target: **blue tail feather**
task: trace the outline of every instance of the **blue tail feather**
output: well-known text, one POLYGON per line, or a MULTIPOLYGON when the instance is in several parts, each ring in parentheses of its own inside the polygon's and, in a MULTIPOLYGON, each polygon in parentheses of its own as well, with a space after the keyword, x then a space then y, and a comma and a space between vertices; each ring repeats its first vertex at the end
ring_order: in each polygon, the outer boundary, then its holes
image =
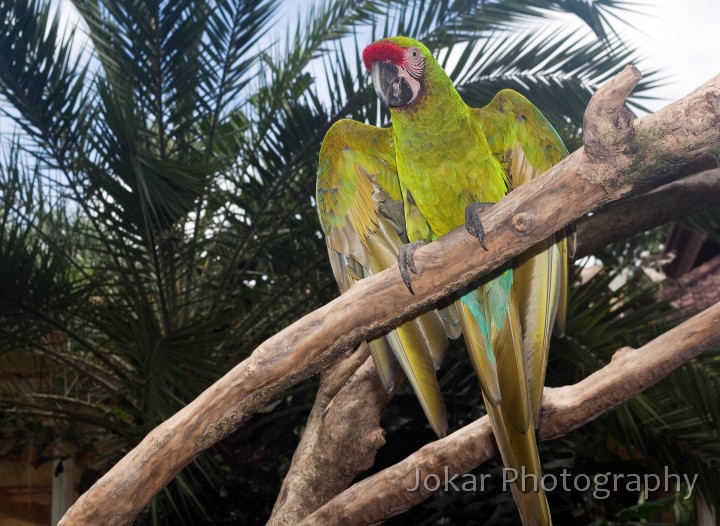
POLYGON ((491 325, 497 330, 502 329, 506 320, 510 293, 513 280, 512 269, 508 268, 496 278, 476 290, 462 296, 461 300, 468 308, 477 322, 483 336, 486 351, 492 364, 496 364, 496 358, 491 339, 491 325), (488 316, 491 322, 488 323, 488 316))

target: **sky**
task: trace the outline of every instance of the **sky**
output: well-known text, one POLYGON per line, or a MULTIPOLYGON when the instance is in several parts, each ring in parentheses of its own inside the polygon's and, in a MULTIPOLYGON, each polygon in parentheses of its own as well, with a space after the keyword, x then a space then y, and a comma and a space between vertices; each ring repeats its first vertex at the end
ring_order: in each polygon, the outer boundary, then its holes
MULTIPOLYGON (((624 39, 636 45, 640 56, 645 57, 636 64, 642 72, 659 71, 664 85, 648 93, 659 98, 644 103, 653 112, 687 94, 720 72, 720 0, 628 0, 634 12, 623 13, 622 22, 614 24, 624 39)), ((61 12, 70 25, 75 19, 69 0, 53 0, 61 5, 61 12)), ((306 6, 311 0, 296 0, 287 3, 296 8, 287 10, 288 17, 296 15, 298 9, 306 6)))
POLYGON ((655 111, 691 92, 705 82, 720 73, 720 0, 634 0, 636 13, 627 14, 624 20, 634 28, 621 27, 619 32, 637 47, 644 59, 637 64, 642 73, 657 69, 664 79, 663 86, 649 93, 661 99, 645 103, 651 110, 655 111))

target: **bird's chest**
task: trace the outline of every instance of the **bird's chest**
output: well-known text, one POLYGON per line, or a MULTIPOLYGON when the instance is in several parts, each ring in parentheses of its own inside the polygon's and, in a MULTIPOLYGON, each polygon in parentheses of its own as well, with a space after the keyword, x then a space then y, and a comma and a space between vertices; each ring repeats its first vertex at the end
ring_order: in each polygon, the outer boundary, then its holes
POLYGON ((410 155, 398 152, 397 165, 400 182, 404 189, 406 217, 411 211, 414 205, 430 226, 432 239, 442 236, 465 222, 465 209, 471 202, 496 202, 505 194, 506 189, 501 167, 485 146, 459 139, 456 145, 446 140, 429 141, 414 148, 410 155))

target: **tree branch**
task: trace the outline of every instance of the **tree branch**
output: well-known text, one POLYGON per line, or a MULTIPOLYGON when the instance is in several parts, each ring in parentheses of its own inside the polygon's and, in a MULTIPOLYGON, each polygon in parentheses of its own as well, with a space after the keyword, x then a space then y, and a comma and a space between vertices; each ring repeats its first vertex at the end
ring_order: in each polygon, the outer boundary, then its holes
MULTIPOLYGON (((576 384, 560 388, 544 388, 539 440, 557 438, 595 419, 632 398, 664 378, 674 370, 711 347, 720 344, 720 302, 638 349, 624 348, 617 351, 608 365, 576 384)), ((359 525, 374 524, 410 509, 433 494, 422 486, 416 491, 411 491, 417 484, 418 472, 421 479, 436 474, 442 481, 448 476, 467 473, 498 454, 492 434, 489 418, 485 416, 450 435, 427 445, 397 464, 359 482, 327 503, 299 524, 305 525, 318 524, 359 525)))
POLYGON ((384 444, 384 431, 379 425, 383 410, 390 398, 381 384, 367 345, 363 343, 358 350, 339 363, 339 369, 329 369, 323 372, 319 390, 302 437, 293 457, 290 469, 286 475, 267 526, 293 525, 349 486, 357 474, 371 467, 377 450, 384 444))
POLYGON ((575 257, 580 258, 594 253, 599 249, 611 243, 629 238, 634 235, 671 221, 679 219, 687 215, 720 203, 720 168, 714 168, 664 185, 650 192, 612 203, 590 216, 585 216, 577 222, 578 245, 575 257))
POLYGON ((221 440, 279 392, 324 368, 333 358, 424 310, 588 212, 628 194, 633 189, 647 187, 673 173, 704 150, 720 145, 720 75, 690 95, 656 113, 632 122, 622 110, 622 102, 639 80, 637 69, 629 66, 596 93, 586 111, 586 136, 589 143, 538 178, 517 189, 481 216, 489 236, 487 253, 462 227, 417 251, 415 260, 420 273, 413 280, 414 296, 409 293, 395 267, 358 282, 340 297, 306 316, 264 342, 247 358, 176 414, 153 430, 75 503, 61 520, 60 525, 127 525, 180 470, 211 445, 221 440))

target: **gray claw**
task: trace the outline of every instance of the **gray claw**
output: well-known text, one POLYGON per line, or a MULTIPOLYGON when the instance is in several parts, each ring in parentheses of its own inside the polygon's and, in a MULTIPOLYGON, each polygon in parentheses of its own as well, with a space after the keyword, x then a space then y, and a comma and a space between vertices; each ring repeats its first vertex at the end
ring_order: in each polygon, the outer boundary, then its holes
POLYGON ((480 214, 490 208, 495 203, 481 202, 474 202, 467 206, 465 213, 465 226, 467 231, 479 241, 484 250, 489 251, 485 243, 485 232, 480 218, 480 214))
POLYGON ((414 253, 417 248, 424 245, 425 241, 417 241, 411 244, 405 244, 401 246, 398 255, 398 263, 401 276, 410 293, 414 295, 414 292, 412 288, 412 281, 409 271, 416 275, 418 272, 414 260, 414 253))

